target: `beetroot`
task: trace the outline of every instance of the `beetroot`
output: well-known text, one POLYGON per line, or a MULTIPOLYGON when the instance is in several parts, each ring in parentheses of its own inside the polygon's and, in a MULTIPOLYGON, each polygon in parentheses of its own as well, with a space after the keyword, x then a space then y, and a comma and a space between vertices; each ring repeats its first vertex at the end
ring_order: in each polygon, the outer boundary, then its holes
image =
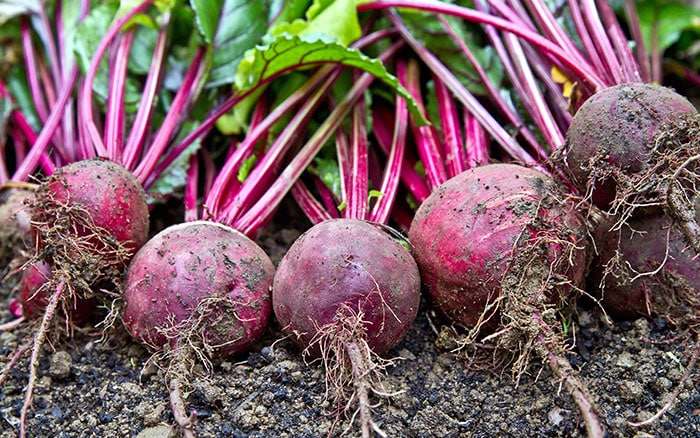
POLYGON ((172 226, 156 235, 137 252, 127 271, 124 294, 125 305, 123 315, 125 326, 131 335, 141 343, 160 349, 167 343, 174 349, 189 342, 204 348, 215 357, 223 357, 247 350, 263 335, 271 315, 270 289, 275 268, 266 254, 251 240, 239 232, 225 225, 206 221, 195 221, 172 226))
POLYGON ((700 270, 698 266, 698 253, 686 245, 679 225, 664 215, 648 215, 628 220, 627 226, 619 230, 604 232, 598 239, 598 253, 589 277, 591 284, 600 291, 602 298, 601 304, 612 316, 622 319, 631 319, 643 316, 662 316, 679 325, 686 326, 695 318, 694 314, 700 307, 700 270))
POLYGON ((129 265, 125 281, 123 319, 125 327, 134 339, 148 346, 169 360, 166 373, 172 411, 185 436, 193 436, 192 428, 193 418, 187 414, 184 397, 193 363, 199 359, 209 369, 209 360, 225 357, 247 350, 264 334, 271 316, 270 290, 274 273, 274 266, 263 250, 247 237, 229 226, 209 221, 195 221, 172 226, 158 233, 139 250, 129 265))
MULTIPOLYGON (((33 199, 29 202, 32 225, 38 244, 35 266, 47 261, 53 273, 49 281, 53 286, 65 280, 68 294, 61 300, 63 309, 74 309, 79 312, 86 312, 74 306, 79 302, 88 302, 95 297, 95 289, 116 289, 122 280, 122 274, 133 253, 146 241, 149 224, 149 214, 144 190, 131 173, 116 163, 99 159, 77 161, 60 168, 36 189, 33 199)), ((21 296, 24 307, 34 309, 30 314, 39 316, 40 303, 46 303, 46 299, 28 303, 24 302, 31 294, 21 296)), ((46 293, 46 298, 52 293, 46 293)))
POLYGON ((94 158, 69 164, 61 168, 38 188, 31 217, 40 235, 42 244, 49 248, 47 255, 53 259, 65 257, 72 265, 86 263, 99 272, 115 264, 123 266, 138 248, 146 241, 148 232, 148 209, 145 193, 133 174, 114 162, 94 158), (96 253, 104 257, 103 264, 95 265, 94 260, 96 253), (65 244, 67 238, 76 243, 75 247, 65 244))
POLYGON ((581 106, 575 114, 567 134, 566 147, 568 167, 579 190, 590 195, 593 203, 608 213, 617 214, 620 224, 633 215, 654 213, 662 209, 679 221, 689 244, 700 250, 700 226, 697 221, 693 199, 700 181, 697 164, 697 145, 700 138, 700 117, 695 108, 686 98, 667 88, 647 83, 629 83, 606 88, 594 95, 581 106))
MULTIPOLYGON (((294 163, 302 164, 308 171, 293 183, 291 194, 314 226, 297 239, 278 265, 273 287, 273 308, 282 328, 302 349, 305 357, 316 358, 324 365, 326 388, 336 416, 352 413, 350 421, 358 420, 362 436, 386 435, 372 419, 370 395, 391 396, 382 386, 383 371, 391 361, 380 356, 398 343, 416 318, 420 297, 420 279, 417 266, 410 253, 396 238, 403 239, 398 232, 387 225, 399 185, 409 123, 406 101, 397 97, 393 106, 380 99, 371 109, 361 97, 371 82, 365 74, 357 77, 352 89, 336 107, 282 174, 292 175, 294 163), (316 134, 336 132, 335 157, 326 155, 311 164, 311 159, 328 140, 316 134), (347 132, 338 122, 351 107, 352 111, 347 132), (381 148, 374 149, 368 138, 371 131, 381 148), (374 113, 372 131, 367 126, 369 109, 374 113), (326 173, 331 177, 319 178, 320 173, 326 173)), ((406 64, 401 60, 396 61, 399 81, 406 64)), ((382 56, 393 53, 386 50, 382 56)))
POLYGON ((136 249, 147 239, 149 215, 145 192, 130 172, 119 165, 105 160, 93 159, 75 162, 60 168, 40 185, 27 201, 32 230, 37 241, 37 253, 24 271, 19 297, 23 316, 27 318, 51 318, 57 308, 45 308, 52 300, 58 308, 74 314, 66 314, 67 320, 78 323, 85 321, 96 304, 96 290, 114 290, 121 283, 123 270, 136 249))
POLYGON ((495 343, 495 348, 512 356, 514 371, 518 376, 525 371, 531 354, 535 353, 548 365, 578 406, 590 436, 603 436, 604 430, 597 416, 594 402, 566 358, 560 311, 572 305, 586 269, 585 227, 573 203, 550 176, 538 171, 513 164, 489 164, 467 170, 439 186, 418 208, 409 231, 409 239, 415 248, 415 255, 429 300, 448 319, 470 329, 465 346, 495 343))
MULTIPOLYGON (((582 222, 571 204, 555 196, 561 196, 551 178, 541 172, 512 164, 493 164, 471 169, 453 178, 436 190, 419 208, 411 225, 409 239, 416 248, 415 257, 421 269, 421 276, 430 300, 449 319, 470 327, 474 326, 482 319, 485 309, 496 302, 504 286, 504 280, 525 266, 516 266, 523 252, 536 246, 541 262, 553 278, 560 277, 572 286, 578 285, 582 280, 586 266, 582 222)), ((549 289, 544 301, 554 301, 562 291, 549 289)))
MULTIPOLYGON (((377 355, 385 352, 397 344, 409 328, 417 313, 419 302, 419 283, 420 279, 415 261, 407 250, 378 227, 364 221, 353 219, 335 219, 319 223, 303 234, 293 245, 278 266, 273 289, 273 300, 276 317, 287 332, 294 333, 293 339, 303 348, 315 345, 322 327, 347 324, 343 319, 351 317, 346 313, 350 308, 357 315, 364 315, 364 329, 367 334, 366 343, 377 355)), ((311 348, 312 354, 317 356, 322 352, 317 348, 311 348)))
MULTIPOLYGON (((655 142, 663 127, 687 115, 696 115, 696 110, 690 101, 669 88, 645 83, 629 83, 607 88, 597 93, 587 100, 577 111, 567 132, 567 158, 577 186, 585 193, 590 182, 604 186, 608 178, 598 177, 596 173, 611 166, 624 174, 631 175, 642 172, 651 164, 650 158, 655 142)), ((601 208, 610 205, 615 195, 613 184, 612 190, 598 191, 599 186, 594 187, 594 200, 601 208)))
POLYGON ((292 246, 279 264, 273 286, 273 299, 275 315, 285 330, 310 357, 322 357, 326 365, 327 379, 338 402, 354 398, 345 393, 351 387, 358 400, 363 436, 369 436, 370 427, 379 430, 370 418, 369 390, 381 384, 377 379, 382 362, 378 355, 395 346, 407 331, 417 314, 420 295, 420 279, 417 266, 410 253, 399 243, 378 227, 363 220, 341 218, 320 222, 302 235, 292 246))

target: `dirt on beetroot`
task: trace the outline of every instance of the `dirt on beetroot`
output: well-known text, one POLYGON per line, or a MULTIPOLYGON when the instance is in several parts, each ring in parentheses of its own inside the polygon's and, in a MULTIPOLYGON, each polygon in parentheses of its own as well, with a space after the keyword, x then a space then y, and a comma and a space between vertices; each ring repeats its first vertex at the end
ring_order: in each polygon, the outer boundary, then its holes
MULTIPOLYGON (((546 368, 534 361, 516 386, 507 370, 501 371, 473 365, 439 343, 442 323, 423 301, 418 316, 405 338, 383 357, 400 359, 387 369, 386 389, 401 392, 377 406, 372 417, 389 436, 427 437, 490 436, 584 436, 585 432, 576 408, 546 368)), ((163 386, 165 371, 147 362, 152 354, 131 340, 124 329, 118 328, 105 339, 96 332, 76 332, 73 338, 45 346, 39 369, 40 378, 27 426, 29 436, 86 437, 99 436, 164 437, 178 436, 163 386)), ((581 304, 569 332, 574 345, 568 358, 597 399, 610 436, 698 436, 700 432, 700 394, 697 389, 700 372, 696 369, 686 381, 672 409, 656 423, 639 429, 627 423, 645 420, 660 408, 681 381, 693 351, 692 340, 679 334, 662 319, 639 319, 635 321, 610 323, 598 307, 581 304)), ((197 412, 196 435, 203 437, 233 436, 238 437, 303 437, 355 435, 360 433, 345 416, 336 424, 332 404, 325 399, 324 371, 319 363, 306 364, 293 340, 285 338, 279 325, 274 324, 253 350, 216 364, 211 375, 196 367, 192 390, 187 396, 188 406, 197 412)), ((258 240, 276 265, 292 242, 309 226, 291 202, 285 202, 272 225, 258 240)), ((0 438, 16 436, 26 379, 27 358, 16 366, 0 392, 0 438)), ((0 333, 0 363, 3 369, 12 353, 33 328, 28 324, 14 331, 0 333)), ((10 321, 8 306, 13 294, 8 283, 0 291, 0 321, 10 321)))

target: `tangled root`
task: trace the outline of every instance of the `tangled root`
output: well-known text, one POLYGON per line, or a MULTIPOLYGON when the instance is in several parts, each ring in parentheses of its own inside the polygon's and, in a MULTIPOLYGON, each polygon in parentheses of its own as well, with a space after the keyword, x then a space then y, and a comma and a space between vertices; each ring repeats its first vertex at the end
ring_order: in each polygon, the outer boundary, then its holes
POLYGON ((363 313, 344 303, 337 311, 334 322, 318 328, 314 337, 305 351, 305 358, 314 350, 320 350, 320 358, 326 371, 326 389, 325 398, 337 407, 335 413, 337 420, 342 412, 351 413, 351 425, 358 416, 362 437, 371 437, 371 431, 382 437, 387 436, 373 420, 371 415, 372 409, 377 405, 372 405, 369 398, 371 393, 383 397, 391 397, 400 393, 388 393, 381 380, 387 367, 393 364, 395 360, 385 359, 374 353, 367 342, 367 331, 363 313), (357 409, 351 409, 357 404, 357 409))
POLYGON ((146 345, 151 349, 156 351, 146 363, 153 363, 164 371, 166 384, 169 390, 170 405, 175 421, 186 438, 194 437, 193 427, 196 419, 196 411, 188 413, 186 395, 190 389, 190 376, 194 375, 195 365, 200 363, 207 374, 213 372, 212 360, 221 354, 221 349, 238 341, 240 338, 230 338, 232 318, 240 320, 236 310, 242 305, 250 304, 237 302, 228 297, 215 296, 202 299, 188 318, 178 322, 173 314, 169 315, 168 326, 154 328, 167 342, 162 345, 146 345))
POLYGON ((490 351, 496 365, 500 367, 506 366, 512 370, 513 378, 517 383, 527 371, 534 356, 551 369, 555 378, 570 395, 581 413, 589 437, 602 437, 606 433, 598 417, 598 408, 594 398, 589 392, 565 356, 572 349, 568 343, 565 322, 569 317, 561 313, 571 308, 583 291, 566 276, 567 266, 572 263, 573 255, 579 249, 574 242, 545 233, 536 239, 526 241, 520 245, 517 257, 512 257, 513 262, 502 278, 500 295, 494 299, 483 313, 479 324, 470 330, 457 349, 472 354, 479 350, 490 351), (479 333, 493 317, 499 320, 498 330, 485 336, 479 333), (548 249, 553 243, 561 248, 560 256, 554 260, 548 260, 548 249))
POLYGON ((31 224, 37 230, 37 253, 35 258, 50 260, 55 274, 64 277, 73 287, 88 294, 92 286, 107 282, 114 286, 118 286, 123 272, 135 250, 128 243, 118 241, 105 229, 95 224, 91 212, 81 205, 73 203, 69 199, 65 201, 56 199, 49 184, 41 184, 36 192, 36 199, 29 205, 35 213, 31 224))
POLYGON ((674 122, 663 126, 648 156, 648 164, 643 172, 630 174, 616 166, 607 163, 604 157, 595 157, 586 166, 592 177, 588 189, 590 196, 596 181, 612 181, 615 187, 615 196, 607 212, 616 219, 613 230, 619 229, 633 217, 661 210, 680 223, 688 245, 692 246, 696 252, 700 251, 700 160, 700 114, 685 116, 674 122))

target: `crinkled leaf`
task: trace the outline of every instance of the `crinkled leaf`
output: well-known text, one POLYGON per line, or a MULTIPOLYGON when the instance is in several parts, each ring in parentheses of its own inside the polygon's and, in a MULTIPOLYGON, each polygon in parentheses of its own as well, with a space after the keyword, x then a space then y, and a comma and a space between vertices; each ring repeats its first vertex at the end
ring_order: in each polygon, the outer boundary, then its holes
POLYGON ((198 28, 206 43, 211 44, 214 40, 219 24, 223 4, 223 0, 190 0, 190 3, 195 12, 196 21, 198 28))
POLYGON ((427 123, 417 105, 407 90, 400 85, 396 77, 390 74, 379 60, 370 58, 355 48, 349 48, 339 43, 320 39, 310 40, 294 35, 283 34, 277 36, 271 43, 259 46, 247 52, 245 57, 240 63, 237 71, 235 85, 239 91, 245 91, 267 82, 290 71, 306 68, 323 64, 334 63, 360 69, 373 75, 390 86, 407 101, 409 110, 419 123, 427 123))
POLYGON ((129 71, 138 74, 145 75, 150 71, 153 55, 155 48, 158 31, 148 27, 141 26, 135 30, 134 42, 131 47, 129 63, 129 71))
POLYGON ((283 22, 290 22, 298 18, 303 17, 305 12, 310 4, 311 0, 271 0, 270 15, 271 28, 283 22))
POLYGON ((12 71, 17 70, 17 66, 23 64, 22 59, 21 32, 17 22, 9 22, 0 26, 0 40, 4 42, 0 46, 0 79, 4 80, 12 71))
MULTIPOLYGON (((321 39, 325 41, 338 41, 345 46, 359 37, 361 33, 354 0, 315 0, 305 13, 306 20, 299 19, 310 4, 310 0, 291 1, 281 6, 279 1, 265 2, 241 2, 246 8, 244 13, 238 12, 235 16, 247 19, 242 25, 240 30, 236 28, 236 21, 229 19, 227 26, 219 31, 215 43, 214 65, 207 86, 213 86, 234 83, 236 75, 236 68, 247 50, 252 48, 261 41, 274 41, 279 34, 303 35, 304 40, 321 39), (270 11, 277 14, 273 19, 275 24, 268 28, 266 23, 261 21, 264 12, 250 9, 271 3, 270 11), (245 39, 235 33, 233 38, 226 38, 223 30, 245 31, 245 39), (259 25, 257 32, 253 31, 254 25, 259 25), (257 17, 258 21, 254 21, 249 16, 257 17), (230 44, 226 41, 236 42, 230 44)), ((258 99, 251 96, 236 106, 231 113, 219 119, 216 126, 224 133, 239 133, 247 124, 250 106, 258 99)))
MULTIPOLYGON (((227 135, 242 133, 248 125, 250 112, 252 108, 259 99, 261 94, 267 92, 268 87, 259 87, 233 107, 231 111, 218 119, 216 125, 220 132, 227 135)), ((275 96, 275 102, 270 106, 275 107, 283 100, 295 91, 308 79, 307 75, 297 72, 292 72, 286 76, 284 81, 273 82, 270 86, 273 88, 272 95, 275 96)), ((280 132, 292 116, 292 114, 286 114, 269 130, 273 135, 280 132)))
POLYGON ((305 20, 299 19, 284 23, 279 23, 270 30, 271 35, 278 35, 284 33, 303 36, 334 40, 344 45, 348 45, 361 36, 361 29, 357 13, 356 0, 314 0, 313 4, 308 9, 305 20))
POLYGON ((29 86, 26 80, 26 73, 23 67, 13 70, 8 80, 7 87, 14 100, 15 105, 20 109, 30 125, 36 132, 40 131, 42 124, 36 112, 33 97, 29 89, 29 86))
POLYGON ((76 1, 65 1, 61 3, 62 10, 61 17, 63 22, 65 47, 63 47, 62 62, 65 65, 73 65, 75 56, 74 52, 75 34, 77 28, 80 20, 80 2, 76 1))
POLYGON ((261 94, 265 92, 265 88, 261 86, 236 104, 232 110, 218 119, 216 123, 217 128, 224 134, 228 135, 235 134, 239 134, 247 128, 249 120, 248 119, 250 111, 259 99, 261 94))
POLYGON ((331 158, 325 158, 321 156, 317 156, 314 160, 314 166, 309 166, 309 171, 320 179, 326 187, 328 187, 337 199, 341 199, 340 188, 340 174, 338 164, 336 160, 331 158))
POLYGON ((83 72, 87 72, 93 55, 97 48, 103 35, 105 34, 110 25, 118 7, 117 3, 111 2, 100 5, 92 9, 90 13, 81 24, 76 31, 74 39, 74 45, 79 65, 83 72))
POLYGON ((190 0, 195 13, 196 21, 200 32, 205 42, 213 46, 213 60, 206 86, 213 87, 232 84, 235 79, 235 72, 238 64, 247 50, 255 46, 266 32, 269 6, 269 1, 227 0, 190 0))
POLYGON ((7 123, 9 118, 11 114, 14 109, 14 105, 10 101, 10 99, 0 96, 0 146, 4 146, 6 135, 7 123))
MULTIPOLYGON (((107 2, 99 5, 92 9, 89 14, 78 27, 75 33, 74 44, 78 64, 84 73, 89 69, 89 65, 102 38, 112 23, 119 6, 114 2, 107 2)), ((106 102, 109 84, 109 67, 107 57, 103 57, 94 83, 93 90, 96 96, 102 103, 106 102)), ((125 107, 129 113, 133 111, 140 98, 140 88, 134 77, 128 76, 126 84, 125 97, 125 107)))

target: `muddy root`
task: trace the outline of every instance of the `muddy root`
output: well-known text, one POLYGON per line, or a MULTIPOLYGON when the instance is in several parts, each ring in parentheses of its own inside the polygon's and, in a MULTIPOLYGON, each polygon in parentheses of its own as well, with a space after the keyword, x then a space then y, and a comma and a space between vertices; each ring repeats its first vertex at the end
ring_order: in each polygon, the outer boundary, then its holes
POLYGON ((20 416, 20 437, 23 438, 26 434, 26 423, 28 412, 31 407, 34 389, 38 375, 38 369, 41 350, 44 344, 49 331, 50 325, 53 320, 60 301, 68 286, 64 280, 58 281, 58 283, 48 302, 43 316, 40 325, 35 334, 31 353, 31 357, 29 367, 29 375, 28 382, 25 388, 25 397, 20 416))
POLYGON ((196 413, 187 414, 185 398, 185 394, 189 385, 187 377, 191 372, 194 362, 193 352, 186 346, 173 350, 173 357, 166 373, 166 378, 169 390, 169 397, 171 409, 174 418, 182 433, 185 438, 195 438, 193 428, 196 417, 196 413))
POLYGON ((385 359, 374 353, 367 342, 366 323, 361 312, 359 313, 347 305, 342 305, 336 313, 335 321, 318 329, 315 337, 305 351, 305 358, 315 349, 320 349, 320 358, 326 370, 326 399, 332 402, 337 420, 342 412, 349 416, 351 425, 358 419, 362 438, 372 437, 372 433, 385 438, 386 434, 372 418, 372 411, 375 406, 370 402, 370 393, 382 397, 391 397, 399 394, 387 392, 382 383, 382 378, 387 367, 394 363, 394 360, 385 359))

